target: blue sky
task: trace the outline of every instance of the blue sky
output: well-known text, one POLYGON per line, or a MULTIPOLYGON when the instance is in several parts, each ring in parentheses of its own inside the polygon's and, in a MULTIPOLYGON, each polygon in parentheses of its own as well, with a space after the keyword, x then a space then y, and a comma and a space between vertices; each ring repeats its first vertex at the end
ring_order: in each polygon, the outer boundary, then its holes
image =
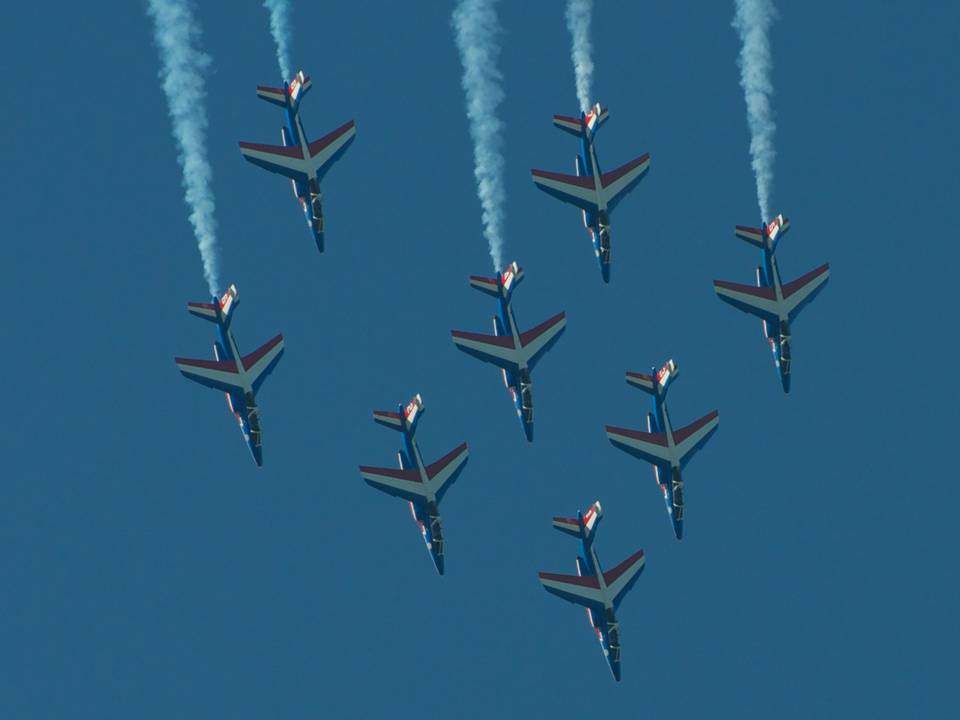
POLYGON ((904 8, 816 1, 784 7, 773 31, 777 156, 774 201, 794 224, 778 255, 787 278, 830 261, 831 283, 794 326, 794 390, 783 396, 757 323, 714 299, 712 278, 750 282, 757 257, 731 230, 757 215, 731 3, 596 3, 594 94, 612 110, 597 147, 607 169, 648 150, 652 171, 613 216, 613 283, 603 287, 577 213, 535 190, 530 167, 571 172, 576 143, 550 126, 551 114, 576 112, 576 98, 562 3, 502 3, 507 212, 506 253, 528 271, 515 303, 523 327, 566 309, 568 331, 534 374, 538 439, 527 446, 496 372, 453 349, 450 328, 487 331, 494 308, 465 278, 492 269, 481 230, 457 55, 446 3, 295 3, 292 60, 315 80, 302 112, 313 138, 355 117, 358 139, 324 184, 328 252, 318 256, 286 183, 243 162, 236 141, 279 142, 280 113, 254 96, 254 86, 279 80, 266 14, 259 3, 204 2, 198 11, 212 63, 207 90, 222 280, 238 284, 242 302, 233 328, 246 350, 283 331, 287 354, 261 393, 266 467, 257 471, 220 397, 180 378, 172 356, 207 356, 212 333, 183 308, 208 294, 187 216, 145 3, 26 4, 5 8, 0 55, 8 74, 8 111, 2 115, 6 236, 0 299, 6 308, 4 474, 0 487, 0 714, 9 718, 536 717, 562 712, 651 717, 954 717, 957 657, 956 472, 951 446, 956 419, 954 292, 957 117, 956 9, 928 1, 904 8), (392 463, 398 438, 373 424, 369 413, 417 393, 427 402, 419 442, 431 460, 466 439, 471 463, 444 502, 448 575, 437 577, 404 505, 365 486, 356 466, 392 463), (669 406, 678 425, 719 407, 721 429, 686 470, 687 532, 675 541, 649 468, 608 446, 603 424, 641 425, 648 400, 623 382, 624 370, 642 370, 671 356, 682 366, 669 406), (582 612, 541 590, 537 570, 572 572, 576 544, 550 528, 550 516, 582 509, 599 498, 607 511, 597 548, 607 567, 643 546, 648 567, 620 609, 624 682, 614 685, 582 612))

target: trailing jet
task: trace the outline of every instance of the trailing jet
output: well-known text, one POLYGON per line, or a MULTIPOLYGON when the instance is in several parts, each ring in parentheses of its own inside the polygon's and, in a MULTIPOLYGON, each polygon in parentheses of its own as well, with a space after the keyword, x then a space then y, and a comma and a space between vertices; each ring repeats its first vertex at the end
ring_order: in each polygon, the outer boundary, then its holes
POLYGON ((400 405, 397 412, 374 411, 375 422, 403 433, 403 447, 398 452, 399 469, 360 466, 361 477, 372 487, 408 501, 414 519, 420 530, 427 548, 440 575, 444 575, 444 544, 439 504, 444 494, 459 476, 469 458, 467 444, 463 443, 445 456, 430 465, 425 465, 415 438, 416 426, 423 413, 422 397, 418 394, 406 406, 400 405))
POLYGON ((615 680, 619 682, 621 678, 621 669, 619 625, 614 614, 626 593, 630 590, 644 568, 645 561, 643 548, 639 550, 611 570, 603 573, 594 546, 594 537, 603 512, 598 500, 590 508, 585 515, 579 511, 575 519, 557 517, 553 518, 553 526, 560 531, 578 538, 581 542, 581 554, 576 557, 577 576, 540 572, 538 577, 547 591, 568 601, 585 607, 588 619, 596 634, 615 680))
POLYGON ((665 403, 668 387, 678 374, 678 367, 673 360, 669 360, 660 370, 652 369, 651 376, 627 371, 626 378, 628 383, 652 395, 653 411, 647 415, 647 432, 610 426, 606 427, 607 437, 614 446, 653 465, 655 479, 661 488, 677 539, 681 539, 683 534, 684 499, 681 472, 692 457, 707 441, 719 425, 718 411, 714 410, 693 423, 677 430, 673 429, 665 403))
POLYGON ((761 228, 736 226, 735 234, 761 250, 761 265, 756 268, 756 287, 747 285, 718 280, 714 281, 715 291, 720 299, 747 313, 761 318, 764 338, 769 342, 785 393, 789 393, 791 370, 791 324, 803 308, 820 292, 829 278, 829 264, 825 264, 786 284, 782 283, 775 256, 775 252, 780 240, 790 228, 789 221, 781 214, 768 224, 761 223, 761 228))
POLYGON ((533 441, 533 405, 531 371, 564 331, 566 323, 565 312, 559 313, 532 329, 521 333, 517 325, 511 303, 512 293, 525 275, 515 261, 503 272, 498 272, 496 279, 470 275, 470 285, 480 291, 498 299, 499 315, 493 317, 494 336, 455 330, 451 332, 454 344, 461 350, 485 362, 493 364, 501 368, 505 385, 510 392, 522 427, 528 441, 533 441))
POLYGON ((255 351, 245 356, 241 356, 230 327, 234 311, 239 303, 237 288, 232 284, 221 298, 214 296, 212 303, 188 303, 188 311, 195 316, 217 324, 218 337, 213 346, 214 361, 179 358, 174 359, 178 368, 184 376, 203 385, 225 392, 228 408, 235 417, 257 465, 262 467, 261 426, 259 412, 255 397, 266 377, 273 371, 284 351, 284 339, 280 333, 255 351))
POLYGON ((611 241, 610 234, 610 214, 622 198, 639 183, 649 169, 650 159, 649 154, 645 154, 610 172, 602 173, 597 158, 594 142, 598 128, 608 119, 608 110, 598 103, 587 113, 581 113, 580 119, 557 115, 553 119, 554 126, 580 138, 581 149, 575 160, 576 176, 532 169, 533 181, 541 190, 581 209, 583 213, 583 224, 589 231, 604 282, 610 282, 611 241))
POLYGON ((281 146, 242 142, 238 143, 244 158, 254 164, 291 179, 294 193, 300 202, 308 225, 320 252, 324 252, 324 222, 321 199, 320 183, 329 169, 344 153, 355 138, 356 130, 354 120, 349 121, 327 135, 313 142, 308 142, 302 126, 299 110, 300 102, 311 87, 311 80, 300 70, 293 79, 282 88, 258 86, 257 95, 266 101, 284 108, 286 116, 286 126, 281 128, 281 146))

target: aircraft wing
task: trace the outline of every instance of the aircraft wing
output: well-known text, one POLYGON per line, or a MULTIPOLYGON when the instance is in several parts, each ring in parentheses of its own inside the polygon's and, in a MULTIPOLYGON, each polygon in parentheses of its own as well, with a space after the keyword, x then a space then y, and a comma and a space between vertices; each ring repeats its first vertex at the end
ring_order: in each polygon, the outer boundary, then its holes
POLYGON ((279 146, 263 144, 240 142, 240 150, 246 160, 271 172, 283 175, 292 179, 304 182, 309 178, 311 168, 310 163, 305 160, 301 148, 296 146, 279 146))
POLYGON ((330 166, 343 154, 354 139, 356 134, 355 122, 350 120, 327 135, 309 144, 310 163, 318 180, 323 178, 330 166))
POLYGON ((714 410, 696 421, 682 428, 673 431, 673 437, 677 454, 680 458, 681 466, 685 465, 689 460, 706 442, 719 426, 718 410, 714 410))
POLYGON ((490 363, 514 373, 519 371, 519 363, 520 355, 514 344, 512 337, 508 336, 494 336, 461 331, 451 331, 453 341, 459 349, 485 362, 490 363))
POLYGON ((543 355, 553 346, 565 329, 566 321, 565 312, 561 312, 532 329, 520 334, 520 343, 526 357, 528 365, 532 369, 543 355))
POLYGON ((829 278, 829 264, 825 264, 812 271, 784 285, 782 289, 788 315, 791 320, 799 314, 800 310, 818 294, 829 278))
POLYGON ((393 496, 409 500, 420 500, 427 494, 417 469, 398 470, 400 469, 360 466, 360 473, 365 482, 375 488, 393 496))
POLYGON ((775 323, 779 317, 778 306, 774 289, 766 287, 759 287, 719 280, 714 280, 715 291, 720 299, 745 312, 775 323))
POLYGON ((242 358, 244 368, 250 376, 254 392, 256 392, 275 367, 284 351, 284 340, 282 334, 278 334, 258 349, 242 358))
POLYGON ((614 606, 618 606, 623 597, 632 587, 645 566, 644 550, 640 549, 618 565, 604 573, 604 581, 613 600, 614 606))
POLYGON ((533 182, 543 191, 563 201, 574 205, 591 213, 599 212, 597 193, 593 176, 574 176, 538 170, 532 170, 533 182))
POLYGON ((602 174, 601 181, 609 210, 612 211, 623 197, 639 183, 649 169, 650 161, 650 154, 645 154, 613 170, 602 174))
POLYGON ((236 364, 231 361, 224 362, 181 358, 174 358, 177 366, 181 373, 189 379, 211 388, 217 389, 226 392, 243 391, 242 379, 236 368, 236 364))
POLYGON ((539 572, 539 578, 546 591, 570 602, 591 608, 604 606, 604 600, 600 590, 598 580, 594 577, 588 576, 566 575, 553 573, 539 572))
POLYGON ((442 495, 458 478, 469 458, 469 452, 466 442, 462 444, 443 457, 426 467, 425 469, 432 485, 436 488, 436 493, 439 500, 442 495))
POLYGON ((606 426, 607 437, 614 446, 645 461, 656 465, 671 462, 672 457, 668 447, 666 435, 662 432, 654 433, 633 430, 611 426, 606 426))

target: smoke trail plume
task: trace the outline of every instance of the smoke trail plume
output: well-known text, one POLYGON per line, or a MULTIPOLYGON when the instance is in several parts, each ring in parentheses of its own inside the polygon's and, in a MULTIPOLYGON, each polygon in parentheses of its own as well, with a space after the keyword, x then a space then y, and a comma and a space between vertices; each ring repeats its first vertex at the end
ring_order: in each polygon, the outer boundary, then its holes
POLYGON ((750 149, 752 164, 756 179, 758 202, 764 222, 768 221, 770 210, 770 197, 773 187, 773 166, 775 158, 774 139, 775 125, 771 100, 774 91, 771 78, 772 62, 768 32, 770 25, 777 15, 772 0, 735 0, 736 12, 733 26, 738 32, 742 41, 742 47, 738 63, 741 71, 741 85, 744 90, 751 138, 750 149))
POLYGON ((186 201, 190 209, 189 219, 193 227, 204 267, 204 273, 211 295, 216 294, 219 288, 217 274, 215 204, 211 185, 212 171, 206 155, 206 131, 208 123, 205 108, 205 91, 203 74, 211 62, 210 57, 199 50, 200 28, 186 0, 148 0, 148 13, 155 22, 155 41, 160 51, 162 68, 160 74, 173 126, 173 131, 179 150, 178 159, 182 169, 186 201))
POLYGON ((290 36, 289 21, 290 9, 289 0, 264 0, 263 5, 270 13, 270 28, 277 50, 277 57, 282 79, 288 82, 291 78, 288 44, 290 36))
POLYGON ((502 257, 505 194, 503 179, 504 158, 502 152, 503 143, 502 132, 503 124, 497 116, 497 107, 503 99, 502 76, 497 67, 499 51, 498 37, 501 31, 494 5, 496 0, 460 0, 453 13, 452 22, 464 70, 462 85, 465 90, 470 131, 474 146, 475 175, 482 208, 482 222, 495 270, 499 271, 503 268, 502 257))
POLYGON ((568 29, 572 37, 571 56, 575 71, 577 95, 582 112, 587 113, 591 106, 591 84, 594 67, 592 60, 592 49, 590 41, 590 24, 593 4, 592 0, 568 0, 565 15, 568 29))

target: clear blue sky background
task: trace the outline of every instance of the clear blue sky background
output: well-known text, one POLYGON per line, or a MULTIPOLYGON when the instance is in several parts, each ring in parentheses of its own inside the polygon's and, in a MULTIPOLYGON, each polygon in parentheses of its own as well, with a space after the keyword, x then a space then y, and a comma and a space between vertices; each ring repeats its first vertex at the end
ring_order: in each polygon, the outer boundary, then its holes
POLYGON ((777 138, 775 201, 795 224, 779 255, 787 278, 830 261, 832 282, 794 327, 794 392, 783 396, 757 323, 714 299, 712 278, 751 281, 757 254, 733 236, 733 226, 758 220, 730 2, 596 3, 594 93, 612 110, 597 147, 607 169, 649 150, 652 172, 613 216, 614 282, 603 287, 577 213, 534 189, 530 167, 572 171, 575 141, 551 128, 550 116, 577 110, 562 2, 502 3, 507 206, 506 256, 524 264, 528 279, 516 296, 517 318, 525 327, 566 309, 568 332, 534 373, 538 439, 527 446, 497 373, 453 349, 450 328, 488 331, 494 303, 468 288, 466 275, 491 271, 480 225, 460 73, 447 2, 295 3, 292 60, 315 79, 303 121, 314 139, 353 116, 359 137, 324 185, 329 250, 318 256, 286 182, 243 162, 236 141, 278 142, 281 114, 254 96, 255 85, 279 80, 266 12, 257 2, 206 2, 198 12, 213 65, 207 88, 222 277, 241 289, 235 333, 247 351, 282 330, 288 352, 262 392, 266 467, 256 469, 219 395, 181 379, 172 356, 208 356, 212 329, 187 315, 184 304, 208 295, 187 216, 145 3, 22 3, 2 10, 0 53, 7 81, 2 130, 4 393, 0 503, 0 715, 6 718, 534 717, 562 713, 651 718, 957 717, 957 619, 956 320, 957 9, 942 1, 897 5, 829 0, 785 4, 774 32, 777 138), (471 462, 444 504, 448 575, 437 577, 404 504, 366 487, 356 465, 393 463, 398 438, 370 421, 373 408, 391 408, 419 390, 428 406, 419 441, 430 460, 467 439, 471 462), (670 400, 676 424, 720 408, 720 430, 687 470, 687 536, 675 541, 649 467, 609 447, 603 424, 641 425, 648 401, 622 378, 671 357, 683 368, 670 400), (576 544, 550 529, 550 515, 572 513, 599 498, 607 511, 597 549, 608 567, 643 546, 648 567, 621 608, 624 682, 614 684, 581 610, 544 593, 537 570, 572 572, 576 544))

